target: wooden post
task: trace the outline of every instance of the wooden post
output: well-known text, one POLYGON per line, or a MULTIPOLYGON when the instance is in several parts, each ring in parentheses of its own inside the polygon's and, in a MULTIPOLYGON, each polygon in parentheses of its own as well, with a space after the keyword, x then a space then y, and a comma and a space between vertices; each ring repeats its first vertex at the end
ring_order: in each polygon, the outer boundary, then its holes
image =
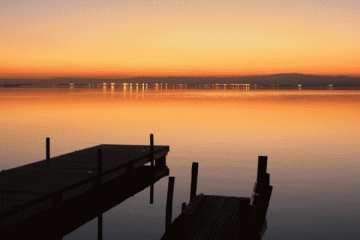
POLYGON ((98 168, 97 166, 98 170, 97 168, 98 172, 97 174, 98 178, 98 184, 101 185, 102 183, 102 170, 103 172, 102 165, 103 165, 102 162, 102 149, 98 149, 97 159, 98 163, 98 168))
POLYGON ((190 201, 191 203, 191 201, 195 196, 196 198, 197 184, 198 172, 198 168, 199 164, 197 162, 193 162, 195 163, 192 163, 192 169, 191 184, 190 201))
POLYGON ((46 160, 49 160, 50 158, 50 138, 46 138, 46 160))
POLYGON ((153 134, 150 134, 150 158, 151 166, 154 167, 154 141, 153 134))
POLYGON ((257 182, 261 183, 265 180, 264 178, 268 177, 264 175, 266 175, 267 167, 267 156, 259 156, 258 159, 258 169, 257 178, 257 182))
POLYGON ((182 213, 183 213, 186 207, 186 202, 183 202, 182 205, 182 213))
POLYGON ((166 233, 169 229, 172 221, 172 209, 173 201, 174 187, 175 177, 169 177, 168 190, 166 208, 166 216, 165 231, 166 233))

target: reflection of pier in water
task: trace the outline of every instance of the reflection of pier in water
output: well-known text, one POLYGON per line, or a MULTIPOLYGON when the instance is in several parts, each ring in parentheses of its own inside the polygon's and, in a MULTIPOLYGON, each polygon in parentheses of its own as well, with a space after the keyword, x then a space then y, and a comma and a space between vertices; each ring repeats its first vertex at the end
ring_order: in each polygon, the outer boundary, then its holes
POLYGON ((60 239, 87 222, 98 216, 99 239, 102 239, 102 213, 108 210, 146 188, 150 186, 150 203, 153 203, 154 183, 169 174, 169 170, 166 164, 166 156, 169 150, 169 146, 153 146, 153 139, 151 134, 151 146, 123 145, 101 145, 74 152, 56 157, 50 158, 49 138, 47 141, 47 158, 48 159, 1 172, 0 177, 1 184, 0 191, 1 195, 0 224, 0 232, 2 239, 20 239, 33 237, 37 239, 60 239), (150 162, 151 166, 144 166, 150 162))

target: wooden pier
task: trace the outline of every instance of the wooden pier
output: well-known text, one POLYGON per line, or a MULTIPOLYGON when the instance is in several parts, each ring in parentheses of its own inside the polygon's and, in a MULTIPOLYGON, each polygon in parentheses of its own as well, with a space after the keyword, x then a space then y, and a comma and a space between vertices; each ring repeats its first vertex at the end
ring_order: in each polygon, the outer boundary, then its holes
MULTIPOLYGON (((169 151, 169 146, 154 146, 151 135, 151 145, 101 145, 50 158, 49 140, 47 140, 46 160, 37 162, 0 172, 0 238, 5 239, 20 239, 25 236, 34 236, 38 239, 59 239, 95 217, 100 217, 103 212, 132 196, 147 187, 151 186, 160 179, 169 175, 169 170, 166 164, 166 157, 169 151)), ((154 197, 150 196, 152 202, 154 197)))
MULTIPOLYGON (((196 195, 197 170, 198 164, 193 164, 190 202, 187 206, 184 202, 182 212, 171 224, 171 216, 167 216, 166 228, 165 233, 161 239, 164 240, 174 239, 199 240, 219 240, 258 239, 262 238, 267 228, 266 215, 273 187, 269 185, 270 183, 270 174, 266 173, 267 163, 267 157, 260 156, 258 162, 258 175, 255 184, 253 194, 251 198, 243 197, 218 196, 206 195, 202 194, 196 195)), ((167 209, 167 215, 170 215, 167 209)))

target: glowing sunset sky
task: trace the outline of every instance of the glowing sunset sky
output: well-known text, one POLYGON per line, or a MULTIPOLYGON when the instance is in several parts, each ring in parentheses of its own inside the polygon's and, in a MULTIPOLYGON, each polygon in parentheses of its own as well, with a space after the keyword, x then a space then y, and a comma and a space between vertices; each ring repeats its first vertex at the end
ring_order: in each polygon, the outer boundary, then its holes
POLYGON ((275 0, 249 1, 233 0, 215 1, 132 0, 43 0, 37 1, 15 0, 0 1, 0 78, 39 77, 118 77, 141 76, 215 76, 265 74, 298 72, 307 74, 360 75, 360 1, 356 0, 275 0))

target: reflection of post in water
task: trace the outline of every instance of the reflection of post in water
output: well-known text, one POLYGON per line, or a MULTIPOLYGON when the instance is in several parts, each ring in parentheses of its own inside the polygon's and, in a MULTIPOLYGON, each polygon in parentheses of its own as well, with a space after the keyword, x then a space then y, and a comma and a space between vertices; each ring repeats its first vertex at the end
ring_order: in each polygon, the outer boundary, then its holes
POLYGON ((98 149, 98 177, 98 210, 99 214, 98 215, 98 240, 102 240, 103 232, 103 215, 101 205, 102 207, 102 200, 101 202, 102 196, 102 190, 101 192, 102 186, 102 149, 98 149))
POLYGON ((139 94, 138 96, 138 91, 139 87, 137 82, 136 85, 136 99, 138 99, 139 94))
POLYGON ((126 83, 124 83, 123 86, 123 97, 126 98, 126 83))
POLYGON ((115 86, 113 85, 111 85, 111 95, 112 99, 114 96, 115 86))
POLYGON ((154 184, 151 184, 150 189, 150 204, 153 204, 154 202, 154 184))
POLYGON ((129 92, 130 90, 130 97, 132 100, 132 83, 130 83, 129 92))
POLYGON ((98 240, 102 240, 103 238, 103 214, 101 211, 98 216, 98 240))

